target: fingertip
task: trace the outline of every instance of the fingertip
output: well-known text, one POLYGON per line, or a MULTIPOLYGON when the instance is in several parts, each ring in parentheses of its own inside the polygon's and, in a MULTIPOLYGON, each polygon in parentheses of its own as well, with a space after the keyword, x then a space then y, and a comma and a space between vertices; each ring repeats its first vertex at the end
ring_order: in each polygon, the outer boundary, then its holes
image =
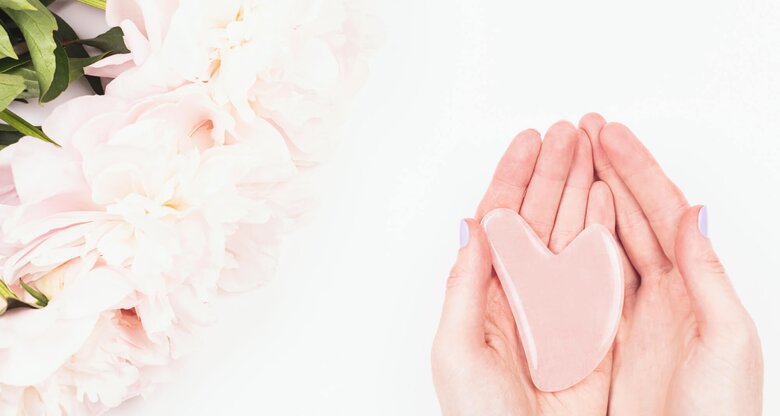
POLYGON ((535 161, 542 144, 542 136, 536 129, 527 129, 516 135, 512 142, 508 151, 507 150, 507 155, 514 155, 517 160, 527 161, 531 160, 535 161))
POLYGON ((700 205, 696 205, 688 208, 680 218, 678 232, 676 238, 675 245, 676 257, 679 261, 681 269, 687 267, 688 261, 694 253, 694 250, 700 250, 702 244, 708 243, 707 237, 701 232, 700 225, 700 215, 703 210, 706 214, 706 207, 700 205))
POLYGON ((507 208, 519 210, 539 155, 541 151, 542 141, 540 133, 533 129, 528 129, 516 135, 501 158, 497 166, 491 183, 477 210, 477 217, 481 218, 488 212, 497 208, 507 208))
POLYGON ((625 125, 621 123, 617 122, 606 122, 602 128, 602 135, 607 134, 613 135, 616 134, 625 136, 626 135, 633 135, 630 129, 625 125))
POLYGON ((469 225, 466 219, 462 220, 461 219, 459 236, 460 244, 460 248, 461 250, 468 246, 470 238, 470 234, 469 225))
POLYGON ((537 140, 541 143, 541 135, 539 131, 535 129, 532 128, 524 130, 515 136, 515 141, 532 141, 537 140))
POLYGON ((606 122, 606 120, 600 114, 593 112, 586 114, 580 119, 579 124, 579 128, 589 133, 594 131, 598 133, 606 122))
POLYGON ((626 148, 626 144, 633 140, 637 140, 636 137, 628 127, 620 123, 610 122, 603 126, 599 135, 600 142, 607 153, 618 153, 626 148))
POLYGON ((576 147, 579 135, 578 130, 574 125, 567 121, 563 120, 557 122, 550 127, 544 137, 543 146, 548 147, 556 152, 573 154, 576 147))
POLYGON ((561 130, 572 131, 576 130, 576 128, 570 121, 561 119, 552 124, 548 130, 561 130))
POLYGON ((437 339, 457 340, 460 345, 478 345, 483 339, 482 326, 484 322, 484 316, 487 290, 491 277, 492 263, 487 241, 479 223, 471 218, 460 221, 461 233, 466 233, 468 242, 460 249, 447 279, 443 309, 437 339))
POLYGON ((725 269, 713 248, 711 242, 700 230, 700 215, 707 209, 700 205, 688 208, 681 218, 675 246, 677 264, 681 276, 692 299, 702 335, 706 339, 711 341, 720 339, 730 343, 737 339, 736 334, 740 331, 749 330, 751 321, 732 286, 725 269))
POLYGON ((599 113, 588 113, 582 117, 579 123, 579 128, 585 132, 591 146, 591 150, 593 161, 594 170, 598 173, 603 171, 609 166, 609 162, 600 143, 600 134, 603 127, 607 122, 599 113))
POLYGON ((561 120, 556 122, 548 128, 547 136, 561 136, 566 137, 573 141, 577 135, 577 128, 570 122, 566 120, 561 120))
MULTIPOLYGON (((681 217, 675 242, 675 256, 679 270, 684 279, 689 282, 699 280, 704 275, 725 277, 726 273, 714 249, 710 240, 701 229, 702 213, 706 214, 706 207, 698 205, 687 209, 681 217)), ((713 280, 711 277, 703 280, 713 280)))
POLYGON ((474 257, 478 261, 482 261, 486 258, 490 258, 489 246, 488 244, 486 235, 480 223, 476 220, 471 218, 461 220, 460 239, 460 244, 461 252, 467 252, 463 255, 467 257, 474 257))
POLYGON ((593 156, 590 142, 586 134, 582 130, 577 130, 577 139, 569 175, 567 179, 567 185, 575 188, 579 190, 584 190, 586 195, 593 183, 594 174, 593 163, 593 156))

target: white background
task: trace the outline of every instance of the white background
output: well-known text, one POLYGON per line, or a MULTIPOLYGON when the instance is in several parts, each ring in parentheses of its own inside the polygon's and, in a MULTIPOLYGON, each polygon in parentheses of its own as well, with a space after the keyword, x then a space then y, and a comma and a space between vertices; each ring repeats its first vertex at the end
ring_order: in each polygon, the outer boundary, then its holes
MULTIPOLYGON (((277 278, 262 290, 218 302, 219 324, 204 331, 200 348, 176 365, 176 377, 150 397, 129 402, 111 415, 304 415, 429 415, 439 413, 429 371, 429 350, 438 319, 447 273, 457 249, 459 220, 473 213, 496 163, 514 134, 529 126, 542 130, 560 118, 574 119, 591 110, 630 125, 692 201, 709 205, 711 236, 762 336, 766 365, 765 414, 780 414, 780 217, 780 3, 775 0, 735 1, 570 1, 380 0, 377 12, 386 24, 387 42, 374 61, 371 78, 358 100, 341 149, 322 171, 321 204, 308 224, 291 238, 277 278)), ((82 35, 98 33, 102 28, 95 13, 77 26, 82 35)), ((84 12, 86 6, 66 6, 65 15, 84 12)))

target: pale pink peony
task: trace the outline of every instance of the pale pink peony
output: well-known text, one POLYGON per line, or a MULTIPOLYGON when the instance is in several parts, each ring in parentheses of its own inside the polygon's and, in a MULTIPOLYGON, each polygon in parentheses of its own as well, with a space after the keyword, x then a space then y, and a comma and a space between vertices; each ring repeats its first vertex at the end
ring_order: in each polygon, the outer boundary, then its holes
POLYGON ((114 78, 127 70, 144 63, 152 51, 159 49, 167 32, 171 17, 178 6, 179 0, 111 0, 107 2, 106 15, 106 21, 110 27, 119 27, 123 30, 125 43, 131 53, 111 56, 92 65, 86 69, 87 74, 96 76, 114 78))
POLYGON ((94 325, 94 329, 80 349, 52 374, 40 382, 32 385, 16 386, 0 384, 0 416, 35 415, 65 416, 70 415, 97 415, 120 404, 128 398, 147 392, 154 383, 158 383, 169 378, 170 356, 164 346, 149 341, 136 316, 129 311, 113 310, 102 313, 94 325))
MULTIPOLYGON (((131 103, 111 97, 81 97, 64 104, 45 122, 44 129, 62 145, 61 149, 28 137, 0 152, 0 209, 3 213, 3 280, 20 295, 19 278, 39 289, 52 300, 44 310, 12 310, 0 319, 0 390, 28 386, 64 385, 60 377, 67 370, 80 402, 95 407, 112 406, 137 391, 127 386, 100 392, 99 387, 112 385, 95 378, 78 357, 82 356, 87 364, 93 355, 84 353, 89 338, 108 339, 99 318, 114 309, 133 309, 143 330, 142 342, 164 351, 163 361, 179 355, 192 329, 213 319, 207 304, 218 288, 240 291, 261 283, 263 275, 273 271, 280 236, 293 219, 297 195, 289 190, 297 172, 281 135, 265 122, 257 118, 252 125, 234 118, 211 101, 203 86, 193 85, 131 103)), ((119 364, 117 373, 104 376, 128 381, 131 370, 119 364)), ((36 394, 44 403, 53 390, 42 387, 36 394)), ((101 340, 95 348, 105 348, 107 343, 101 340)))
POLYGON ((364 79, 366 53, 376 45, 375 22, 367 14, 361 0, 181 0, 108 0, 107 21, 122 27, 130 54, 114 56, 87 69, 91 74, 114 77, 105 96, 80 97, 58 107, 43 128, 62 148, 27 137, 0 152, 0 277, 16 294, 30 300, 19 282, 33 285, 51 300, 43 310, 13 310, 0 317, 0 416, 98 414, 166 379, 169 362, 183 353, 197 328, 213 320, 208 303, 219 290, 242 291, 257 285, 274 272, 283 234, 307 205, 310 190, 302 185, 301 168, 316 162, 332 144, 350 98, 364 79))
MULTIPOLYGON (((217 2, 185 1, 171 14, 172 1, 108 0, 109 10, 114 10, 108 24, 122 22, 132 54, 116 58, 125 64, 131 60, 143 65, 125 72, 107 87, 110 95, 132 98, 175 88, 186 82, 205 83, 217 104, 230 106, 244 121, 259 117, 270 121, 290 143, 293 156, 302 166, 316 161, 335 144, 336 129, 342 124, 349 101, 365 78, 367 55, 380 41, 375 20, 366 12, 368 8, 363 0, 228 0, 217 2), (144 37, 150 22, 162 17, 170 17, 170 28, 144 37)), ((109 74, 113 71, 103 62, 87 71, 94 74, 109 74)))

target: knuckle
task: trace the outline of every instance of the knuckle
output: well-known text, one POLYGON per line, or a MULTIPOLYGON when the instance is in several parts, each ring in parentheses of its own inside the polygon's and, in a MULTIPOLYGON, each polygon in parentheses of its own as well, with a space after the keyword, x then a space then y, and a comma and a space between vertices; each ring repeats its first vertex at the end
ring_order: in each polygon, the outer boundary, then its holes
POLYGON ((716 274, 720 278, 726 278, 726 272, 725 268, 718 257, 712 252, 709 252, 703 259, 706 269, 716 274))

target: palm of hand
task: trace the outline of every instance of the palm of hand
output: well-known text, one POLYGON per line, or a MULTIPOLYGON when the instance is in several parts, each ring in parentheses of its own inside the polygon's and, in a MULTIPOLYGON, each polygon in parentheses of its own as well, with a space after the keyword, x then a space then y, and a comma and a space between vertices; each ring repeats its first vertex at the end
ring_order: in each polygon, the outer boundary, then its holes
POLYGON ((690 207, 682 194, 666 176, 649 153, 629 130, 619 125, 607 125, 599 115, 587 115, 581 122, 581 128, 586 131, 592 142, 595 171, 609 185, 615 197, 618 234, 633 267, 626 267, 626 293, 621 324, 615 342, 609 408, 609 413, 619 415, 713 415, 724 414, 757 415, 761 413, 761 395, 762 367, 760 345, 754 324, 735 294, 699 223, 699 208, 690 207))
MULTIPOLYGON (((531 381, 523 349, 511 310, 495 273, 484 277, 484 288, 480 288, 479 300, 468 301, 466 306, 449 306, 445 300, 445 309, 433 353, 434 377, 445 414, 467 414, 501 415, 606 414, 611 366, 611 356, 607 357, 595 372, 574 387, 561 392, 550 393, 539 391, 531 381), (462 313, 467 308, 468 315, 480 317, 465 341, 474 345, 460 349, 449 344, 449 338, 460 337, 449 326, 464 326, 463 322, 449 323, 450 315, 462 313), (462 309, 454 313, 448 310, 462 309)), ((561 251, 589 224, 598 223, 614 230, 614 212, 611 194, 603 183, 594 183, 591 148, 587 136, 569 123, 559 123, 550 128, 543 142, 536 131, 526 131, 516 138, 500 162, 490 186, 479 208, 477 218, 496 208, 508 208, 518 211, 554 253, 561 251)), ((482 247, 477 261, 490 270, 490 256, 484 236, 480 230, 478 238, 482 247)), ((449 283, 457 285, 459 271, 455 269, 449 283)))
MULTIPOLYGON (((749 410, 744 408, 730 409, 727 404, 741 401, 732 400, 734 393, 745 389, 744 380, 754 379, 761 366, 760 346, 756 342, 755 328, 745 316, 736 316, 726 333, 713 339, 702 337, 700 326, 680 272, 675 268, 665 273, 641 276, 643 283, 624 307, 624 314, 614 350, 612 390, 609 413, 635 415, 760 414, 760 410, 749 410), (745 362, 746 357, 754 362, 745 362)), ((760 390, 760 383, 747 388, 760 390)), ((753 406, 760 406, 760 402, 753 402, 753 406)))

